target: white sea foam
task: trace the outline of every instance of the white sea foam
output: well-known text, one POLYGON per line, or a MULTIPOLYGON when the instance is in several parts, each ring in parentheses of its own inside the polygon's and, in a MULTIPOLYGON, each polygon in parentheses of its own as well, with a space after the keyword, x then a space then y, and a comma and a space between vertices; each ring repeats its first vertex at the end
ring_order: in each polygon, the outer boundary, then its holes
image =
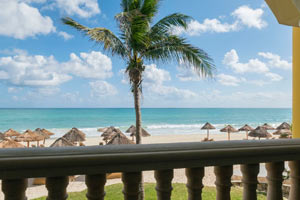
MULTIPOLYGON (((154 135, 169 135, 194 134, 206 134, 206 130, 201 130, 201 127, 205 124, 150 124, 143 127, 151 134, 154 135)), ((97 137, 101 135, 102 134, 96 130, 99 128, 104 128, 102 127, 98 127, 82 128, 78 127, 78 129, 84 132, 87 136, 88 137, 97 137)), ((48 130, 54 133, 55 133, 55 137, 61 137, 66 133, 72 128, 52 128, 48 130)), ((225 126, 225 124, 213 124, 216 128, 215 130, 211 130, 210 133, 214 134, 215 133, 219 133, 219 130, 225 126)), ((127 126, 115 126, 116 128, 120 128, 121 131, 125 132, 129 125, 127 126)), ((240 128, 244 124, 230 124, 236 128, 240 128)), ((269 123, 271 126, 276 127, 282 123, 269 123)), ((250 126, 255 127, 263 124, 249 124, 250 126)))

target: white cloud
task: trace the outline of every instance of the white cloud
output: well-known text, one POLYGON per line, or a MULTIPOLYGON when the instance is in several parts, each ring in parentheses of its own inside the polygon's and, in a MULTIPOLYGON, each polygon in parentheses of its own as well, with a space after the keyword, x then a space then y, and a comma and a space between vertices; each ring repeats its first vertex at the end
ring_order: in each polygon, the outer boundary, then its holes
POLYGON ((70 59, 69 61, 62 64, 62 68, 64 72, 73 74, 80 77, 87 78, 93 78, 104 79, 109 78, 113 75, 112 70, 112 63, 110 58, 100 52, 93 51, 89 53, 80 53, 80 56, 78 56, 74 53, 70 53, 70 59))
POLYGON ((74 36, 62 31, 60 31, 59 30, 58 35, 62 37, 66 40, 72 39, 74 36))
POLYGON ((32 55, 23 54, 12 56, 0 57, 0 81, 7 83, 7 84, 21 87, 25 86, 34 87, 51 87, 58 86, 72 79, 73 76, 91 79, 105 79, 112 76, 112 64, 110 58, 104 55, 100 52, 93 52, 87 53, 80 53, 80 57, 73 53, 70 56, 70 60, 66 62, 59 62, 52 56, 47 57, 47 56, 38 55, 30 56, 32 55))
POLYGON ((93 81, 95 82, 90 82, 89 84, 91 88, 91 96, 94 97, 99 97, 112 96, 117 94, 118 92, 116 88, 112 85, 105 81, 93 81))
POLYGON ((217 74, 218 82, 221 84, 227 86, 238 86, 241 81, 241 79, 239 79, 234 76, 223 74, 219 74, 218 76, 217 74))
POLYGON ((8 87, 8 93, 16 93, 21 90, 21 88, 13 87, 8 87))
POLYGON ((100 9, 97 0, 55 0, 55 6, 64 11, 68 15, 76 15, 83 18, 88 18, 95 15, 100 13, 100 9))
POLYGON ((156 65, 154 64, 150 64, 152 65, 146 65, 145 71, 144 71, 143 75, 144 83, 147 84, 154 84, 161 85, 164 81, 168 81, 171 80, 170 73, 167 71, 163 69, 158 69, 156 65))
POLYGON ((277 81, 275 82, 280 81, 284 78, 283 77, 275 73, 273 73, 270 72, 265 74, 266 76, 266 77, 270 78, 270 81, 277 81))
POLYGON ((185 33, 191 36, 199 35, 206 32, 221 33, 237 31, 244 27, 261 29, 267 26, 267 22, 262 19, 263 14, 264 12, 262 8, 253 9, 248 6, 241 6, 231 13, 231 16, 233 16, 234 20, 232 23, 223 22, 218 19, 226 18, 223 16, 216 18, 210 19, 206 18, 202 23, 198 22, 200 21, 192 20, 188 25, 187 31, 179 27, 174 27, 171 33, 178 35, 185 33))
POLYGON ((68 102, 74 102, 72 103, 77 102, 83 102, 83 98, 80 97, 80 93, 77 91, 72 93, 68 92, 62 95, 63 98, 68 102))
POLYGON ((181 99, 192 98, 198 96, 193 92, 189 90, 184 89, 180 89, 172 86, 168 86, 164 85, 164 82, 172 80, 169 72, 163 69, 159 69, 155 64, 150 64, 152 65, 147 65, 144 74, 143 79, 144 77, 144 85, 143 85, 146 91, 146 94, 152 96, 150 97, 156 96, 173 99, 175 98, 177 99, 181 99))
POLYGON ((200 76, 198 75, 192 67, 185 67, 181 65, 178 67, 177 68, 178 74, 175 76, 181 81, 197 81, 201 80, 200 76))
POLYGON ((158 85, 151 85, 146 88, 150 96, 156 95, 164 98, 171 99, 188 99, 197 97, 197 95, 195 92, 185 89, 180 89, 172 86, 158 85))
POLYGON ((37 88, 37 93, 45 97, 52 96, 53 96, 59 93, 60 91, 60 89, 56 87, 44 87, 40 88, 37 88))
POLYGON ((257 59, 250 59, 247 63, 243 63, 239 62, 239 57, 235 49, 232 49, 232 50, 226 53, 223 60, 223 64, 227 65, 228 66, 233 69, 234 72, 237 73, 243 74, 248 72, 259 73, 264 73, 269 71, 269 69, 265 63, 257 59))
POLYGON ((261 29, 267 26, 267 22, 262 19, 263 13, 264 13, 263 9, 259 8, 257 9, 253 9, 248 6, 241 6, 232 13, 232 16, 236 17, 240 22, 242 24, 250 28, 254 28, 261 29))
POLYGON ((268 65, 271 69, 272 67, 275 68, 288 70, 292 68, 292 63, 289 62, 285 60, 282 60, 280 56, 279 55, 268 52, 259 52, 258 55, 263 57, 264 58, 268 59, 268 65))
POLYGON ((0 8, 2 8, 0 14, 0 35, 11 37, 18 39, 24 39, 27 37, 32 37, 40 34, 45 35, 56 31, 56 30, 50 17, 46 16, 42 16, 38 9, 31 6, 23 2, 20 2, 17 0, 2 1, 0 3, 0 8))
POLYGON ((0 57, 0 80, 4 80, 10 84, 20 86, 56 86, 70 80, 72 77, 66 74, 62 74, 54 70, 58 64, 56 60, 55 60, 53 56, 46 57, 38 55, 34 56, 21 55, 17 55, 12 57, 0 57))

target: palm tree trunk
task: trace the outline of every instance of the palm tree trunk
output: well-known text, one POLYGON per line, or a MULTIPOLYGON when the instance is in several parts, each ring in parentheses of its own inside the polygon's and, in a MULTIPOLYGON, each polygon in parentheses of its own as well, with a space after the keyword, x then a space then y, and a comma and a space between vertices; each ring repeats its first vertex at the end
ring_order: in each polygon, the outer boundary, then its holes
POLYGON ((134 84, 134 102, 135 106, 136 120, 136 144, 142 144, 141 131, 141 125, 142 121, 141 118, 140 101, 140 92, 137 84, 134 84))
MULTIPOLYGON (((134 96, 135 111, 136 115, 136 144, 140 144, 142 143, 141 134, 141 124, 142 122, 141 117, 140 100, 140 91, 138 85, 139 84, 134 84, 134 92, 133 90, 134 96)), ((139 196, 139 200, 144 200, 144 192, 143 179, 143 175, 141 171, 141 181, 139 185, 139 189, 140 191, 139 196)))

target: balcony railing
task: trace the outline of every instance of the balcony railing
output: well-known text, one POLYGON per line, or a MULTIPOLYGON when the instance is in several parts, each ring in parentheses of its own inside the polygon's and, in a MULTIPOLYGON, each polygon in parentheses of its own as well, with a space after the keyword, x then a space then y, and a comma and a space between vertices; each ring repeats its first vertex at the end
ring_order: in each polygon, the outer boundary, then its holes
POLYGON ((300 200, 300 139, 291 140, 237 141, 161 144, 137 145, 103 146, 56 148, 0 149, 0 179, 2 179, 2 190, 5 196, 5 200, 22 200, 26 199, 25 193, 27 185, 27 178, 46 177, 46 187, 48 191, 48 200, 64 200, 68 197, 66 190, 69 181, 68 176, 75 175, 86 175, 87 195, 87 200, 100 200, 105 199, 105 193, 106 173, 122 172, 122 179, 124 186, 123 192, 125 200, 137 200, 139 193, 139 183, 142 171, 153 170, 157 184, 157 200, 170 200, 172 188, 173 169, 180 168, 186 168, 188 195, 188 200, 200 200, 203 186, 202 181, 204 174, 204 167, 213 166, 216 177, 216 183, 217 200, 230 200, 231 178, 233 171, 233 165, 241 165, 243 188, 243 200, 256 200, 257 178, 260 163, 266 163, 268 187, 267 200, 282 200, 282 189, 284 161, 288 161, 291 172, 291 181, 290 200, 300 200))

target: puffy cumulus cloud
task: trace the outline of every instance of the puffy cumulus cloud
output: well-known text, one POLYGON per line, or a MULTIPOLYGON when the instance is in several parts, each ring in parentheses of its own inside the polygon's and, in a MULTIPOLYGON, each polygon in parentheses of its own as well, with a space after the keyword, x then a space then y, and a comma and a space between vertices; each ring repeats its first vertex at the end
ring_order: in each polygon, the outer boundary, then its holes
POLYGON ((269 73, 264 74, 266 75, 266 77, 270 78, 270 81, 280 81, 284 78, 278 74, 269 72, 269 73))
POLYGON ((68 40, 73 38, 74 36, 62 31, 59 31, 57 34, 62 37, 65 39, 63 40, 68 40))
POLYGON ((223 64, 224 64, 232 68, 235 73, 239 73, 241 74, 249 72, 260 73, 264 73, 269 71, 269 69, 266 64, 258 59, 250 59, 247 63, 243 63, 239 62, 239 57, 235 49, 232 49, 232 50, 226 53, 223 60, 223 64))
POLYGON ((266 26, 267 26, 267 22, 262 19, 263 14, 264 12, 262 8, 253 9, 248 6, 241 6, 232 12, 231 15, 234 18, 232 23, 225 22, 219 21, 225 17, 220 15, 219 19, 215 18, 211 19, 206 19, 201 23, 196 20, 192 20, 189 22, 187 30, 179 27, 174 27, 172 31, 173 34, 179 35, 184 33, 193 36, 208 32, 219 33, 224 33, 228 32, 237 31, 245 27, 252 28, 261 29, 266 26))
POLYGON ((283 61, 279 55, 268 52, 259 52, 258 55, 266 59, 268 59, 268 65, 271 69, 272 67, 275 68, 288 70, 292 68, 292 63, 285 60, 284 59, 283 61))
POLYGON ((211 32, 222 33, 226 32, 235 31, 238 29, 238 23, 229 24, 227 23, 223 23, 218 19, 205 19, 202 24, 196 20, 192 20, 188 25, 188 27, 185 31, 183 28, 179 27, 174 27, 172 31, 174 35, 179 35, 183 33, 185 33, 191 36, 199 35, 206 32, 211 32))
POLYGON ((100 9, 97 0, 55 0, 55 1, 54 5, 56 6, 63 11, 68 15, 76 15, 83 18, 88 18, 95 15, 100 13, 100 9))
POLYGON ((219 74, 218 76, 217 74, 217 79, 220 84, 227 86, 238 86, 241 81, 242 83, 242 80, 237 78, 237 77, 229 75, 223 74, 219 74))
POLYGON ((164 81, 168 81, 171 80, 170 73, 167 71, 166 70, 157 68, 158 67, 154 64, 150 64, 152 65, 146 65, 146 67, 143 75, 143 79, 145 84, 156 84, 161 85, 164 81))
POLYGON ((187 67, 180 65, 181 66, 177 67, 178 74, 175 76, 181 81, 198 81, 202 79, 200 77, 192 67, 187 67))
POLYGON ((57 31, 50 17, 46 16, 42 16, 38 9, 31 6, 26 3, 21 1, 16 0, 2 1, 0 3, 0 7, 6 9, 1 9, 0 16, 0 35, 11 37, 18 39, 24 39, 27 37, 31 37, 42 34, 45 35, 57 31))
POLYGON ((112 85, 105 81, 93 81, 95 82, 90 82, 89 84, 91 88, 91 96, 94 97, 103 97, 116 95, 118 92, 116 88, 112 85))
POLYGON ((43 88, 38 88, 36 89, 38 94, 39 94, 45 97, 52 96, 58 94, 60 92, 60 88, 54 87, 41 87, 43 88))
POLYGON ((195 92, 185 89, 180 89, 172 86, 158 85, 152 85, 147 87, 147 91, 149 96, 157 95, 157 96, 169 99, 188 99, 197 97, 197 95, 195 92))
POLYGON ((180 98, 182 99, 195 97, 196 95, 195 93, 189 90, 184 89, 180 89, 172 86, 168 86, 164 85, 164 82, 172 80, 169 72, 165 70, 157 68, 158 67, 154 64, 150 64, 152 65, 147 65, 143 76, 144 82, 145 94, 149 95, 152 97, 162 97, 168 99, 176 98, 180 98))
POLYGON ((242 6, 238 8, 231 14, 231 15, 237 18, 241 25, 242 24, 250 28, 254 28, 261 29, 267 26, 267 22, 262 19, 263 13, 264 13, 263 9, 259 8, 257 9, 253 9, 248 6, 242 6))
POLYGON ((55 71, 55 67, 59 64, 56 61, 53 56, 46 57, 38 55, 34 56, 20 55, 10 57, 0 57, 0 80, 8 82, 10 84, 18 86, 56 86, 70 80, 72 77, 66 74, 62 74, 55 71))
POLYGON ((110 58, 100 52, 93 51, 89 53, 82 53, 78 56, 74 53, 70 53, 70 59, 69 61, 62 64, 62 68, 64 72, 73 74, 80 77, 87 78, 93 78, 104 79, 109 78, 113 75, 112 70, 112 63, 110 58))
POLYGON ((89 79, 105 79, 112 76, 112 64, 110 58, 104 55, 100 52, 95 52, 93 51, 89 53, 80 53, 80 57, 73 53, 71 53, 69 62, 59 62, 52 56, 33 55, 21 54, 13 56, 0 57, 0 81, 7 83, 7 84, 22 87, 26 86, 33 87, 53 87, 58 86, 72 79, 73 76, 76 76, 89 79))

